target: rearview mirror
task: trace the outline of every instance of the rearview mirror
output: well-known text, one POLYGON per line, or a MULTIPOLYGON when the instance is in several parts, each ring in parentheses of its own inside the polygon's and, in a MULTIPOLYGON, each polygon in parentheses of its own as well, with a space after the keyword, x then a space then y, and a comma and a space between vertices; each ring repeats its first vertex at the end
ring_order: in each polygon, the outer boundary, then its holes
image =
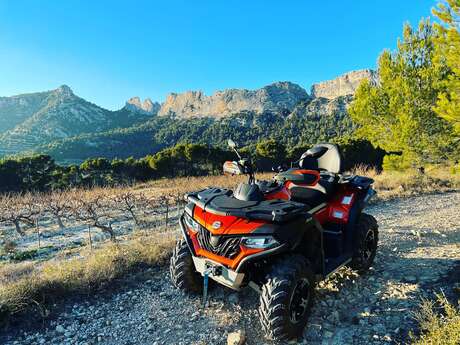
POLYGON ((225 174, 235 175, 239 175, 243 174, 243 173, 241 165, 234 161, 226 161, 223 166, 223 170, 225 174))
POLYGON ((232 149, 234 149, 238 146, 237 145, 232 139, 228 139, 227 144, 228 142, 228 146, 232 149))

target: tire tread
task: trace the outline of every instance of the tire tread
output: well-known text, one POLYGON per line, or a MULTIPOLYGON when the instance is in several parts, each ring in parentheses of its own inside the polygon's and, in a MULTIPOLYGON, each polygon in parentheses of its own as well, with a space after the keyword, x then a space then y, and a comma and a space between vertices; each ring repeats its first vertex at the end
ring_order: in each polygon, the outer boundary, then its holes
POLYGON ((170 275, 173 285, 177 288, 186 292, 197 293, 202 292, 202 281, 199 274, 195 270, 192 256, 185 240, 182 239, 177 242, 170 260, 170 275))
POLYGON ((308 266, 307 260, 302 255, 290 255, 281 258, 274 263, 264 285, 262 286, 260 298, 259 317, 262 327, 267 337, 273 340, 280 341, 289 339, 298 335, 303 329, 306 324, 299 324, 299 329, 286 328, 286 308, 288 308, 287 298, 289 297, 293 282, 297 281, 298 277, 302 274, 307 274, 311 284, 314 284, 314 276, 308 266))

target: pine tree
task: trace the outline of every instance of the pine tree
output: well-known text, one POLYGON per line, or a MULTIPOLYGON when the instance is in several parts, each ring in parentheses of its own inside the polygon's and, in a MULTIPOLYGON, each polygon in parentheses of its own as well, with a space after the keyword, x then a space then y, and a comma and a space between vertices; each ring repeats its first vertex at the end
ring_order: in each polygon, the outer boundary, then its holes
POLYGON ((434 24, 439 33, 438 37, 434 39, 435 47, 435 58, 434 60, 436 65, 441 65, 445 64, 449 69, 447 76, 441 82, 442 91, 439 95, 435 110, 440 116, 452 123, 458 135, 460 135, 460 0, 447 0, 447 5, 443 3, 439 4, 437 9, 433 9, 433 13, 441 20, 442 24, 434 24))
POLYGON ((433 60, 435 31, 429 20, 422 20, 417 30, 406 24, 403 31, 403 38, 399 40, 396 52, 384 51, 380 57, 378 63, 379 82, 375 85, 368 81, 364 81, 358 89, 349 111, 354 122, 359 125, 357 136, 368 139, 376 147, 380 147, 387 151, 402 151, 402 157, 396 159, 399 167, 422 164, 427 161, 437 161, 443 158, 450 145, 450 126, 434 112, 433 108, 438 98, 439 90, 439 81, 442 74, 442 65, 434 66, 433 60))

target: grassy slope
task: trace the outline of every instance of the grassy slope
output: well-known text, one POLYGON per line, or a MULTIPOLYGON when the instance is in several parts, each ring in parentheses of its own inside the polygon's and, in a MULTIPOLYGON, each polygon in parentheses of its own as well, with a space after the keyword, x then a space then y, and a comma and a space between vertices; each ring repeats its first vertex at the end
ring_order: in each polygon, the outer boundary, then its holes
POLYGON ((120 244, 107 244, 91 252, 87 249, 83 250, 78 257, 67 260, 63 258, 48 261, 42 264, 27 263, 12 264, 0 266, 0 318, 22 311, 32 304, 40 304, 42 310, 46 310, 46 305, 41 305, 42 301, 46 300, 47 304, 69 294, 80 293, 86 293, 97 290, 107 285, 115 279, 130 273, 139 266, 149 266, 162 265, 169 257, 172 248, 175 242, 175 235, 162 234, 158 236, 139 236, 120 244))

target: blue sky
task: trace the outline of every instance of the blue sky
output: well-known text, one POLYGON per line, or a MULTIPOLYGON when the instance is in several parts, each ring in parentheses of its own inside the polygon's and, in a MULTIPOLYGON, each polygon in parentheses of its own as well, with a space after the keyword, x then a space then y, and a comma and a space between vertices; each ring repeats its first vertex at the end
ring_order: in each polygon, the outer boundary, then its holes
POLYGON ((210 95, 216 90, 228 88, 258 88, 275 81, 290 80, 308 89, 313 82, 329 79, 349 70, 375 67, 377 57, 384 48, 394 48, 404 22, 417 23, 420 18, 429 16, 435 0, 377 0, 323 1, 239 0, 97 1, 72 0, 40 1, 0 0, 0 96, 53 89, 67 83, 80 96, 99 105, 112 109, 120 108, 128 98, 135 95, 163 102, 167 93, 199 89, 210 95))

